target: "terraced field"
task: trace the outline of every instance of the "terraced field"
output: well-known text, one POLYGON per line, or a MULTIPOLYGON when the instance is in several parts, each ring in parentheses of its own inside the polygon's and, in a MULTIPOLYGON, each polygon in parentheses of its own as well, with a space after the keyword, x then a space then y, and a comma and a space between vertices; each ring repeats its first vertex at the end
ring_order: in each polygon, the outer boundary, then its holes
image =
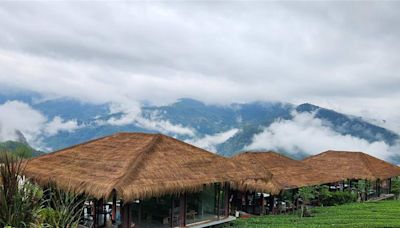
POLYGON ((400 201, 390 200, 391 201, 386 201, 362 203, 357 203, 338 206, 326 207, 320 207, 312 209, 312 217, 307 217, 301 218, 297 215, 281 215, 257 217, 246 219, 238 219, 235 223, 235 227, 314 227, 400 227, 400 201))

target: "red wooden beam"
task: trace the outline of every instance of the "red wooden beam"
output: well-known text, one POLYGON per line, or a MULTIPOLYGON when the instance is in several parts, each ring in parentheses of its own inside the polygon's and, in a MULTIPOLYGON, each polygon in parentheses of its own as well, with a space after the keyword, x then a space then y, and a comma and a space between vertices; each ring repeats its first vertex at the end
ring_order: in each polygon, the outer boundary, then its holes
POLYGON ((224 213, 225 211, 224 215, 225 217, 229 217, 229 202, 230 190, 229 192, 230 188, 229 183, 225 183, 224 188, 224 213))
POLYGON ((112 195, 112 210, 111 219, 113 224, 117 223, 116 222, 116 213, 117 207, 116 203, 117 199, 116 192, 117 191, 113 190, 112 195))
POLYGON ((131 224, 130 209, 130 204, 124 203, 120 203, 122 204, 121 209, 122 228, 130 228, 131 224))
POLYGON ((185 227, 186 225, 186 193, 184 193, 180 195, 180 199, 179 212, 179 223, 180 227, 185 227))

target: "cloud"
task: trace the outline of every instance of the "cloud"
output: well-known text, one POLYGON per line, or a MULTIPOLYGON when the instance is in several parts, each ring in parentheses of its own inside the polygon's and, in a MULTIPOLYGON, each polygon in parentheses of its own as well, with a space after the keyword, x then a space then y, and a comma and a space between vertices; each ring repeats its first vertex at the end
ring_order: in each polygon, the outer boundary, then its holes
POLYGON ((39 112, 33 109, 28 105, 22 102, 16 101, 8 101, 5 103, 0 105, 0 141, 17 140, 18 138, 15 132, 17 130, 21 131, 29 142, 32 142, 40 134, 42 126, 46 123, 46 118, 39 112))
POLYGON ((195 130, 191 128, 185 127, 180 124, 173 124, 168 120, 163 120, 147 119, 142 117, 138 117, 136 121, 138 126, 145 128, 145 129, 154 130, 161 132, 161 133, 174 134, 192 136, 196 135, 195 134, 195 130))
POLYGON ((111 103, 109 106, 110 114, 117 114, 122 116, 114 117, 114 116, 108 119, 105 123, 113 125, 118 125, 118 126, 130 124, 134 123, 140 115, 141 114, 141 110, 139 104, 135 103, 127 104, 115 103, 111 103))
POLYGON ((60 117, 59 116, 55 116, 52 121, 49 122, 45 124, 44 129, 45 134, 48 136, 50 136, 55 135, 61 131, 73 132, 74 131, 82 126, 78 124, 77 120, 64 120, 60 117))
POLYGON ((304 152, 310 154, 316 154, 328 150, 361 151, 380 158, 386 159, 398 152, 395 148, 396 146, 392 147, 381 141, 373 142, 371 143, 366 140, 348 135, 343 135, 334 131, 320 119, 314 117, 314 115, 310 113, 298 113, 294 112, 292 120, 280 120, 276 121, 262 131, 263 132, 254 136, 251 144, 245 149, 254 150, 264 149, 269 150, 281 150, 292 153, 304 152))
POLYGON ((266 2, 248 1, 210 4, 206 2, 176 2, 171 4, 140 2, 97 2, 93 3, 41 2, 8 2, 0 5, 0 85, 34 91, 50 96, 64 96, 97 103, 111 102, 125 104, 146 100, 157 103, 167 103, 182 97, 189 97, 212 103, 244 102, 258 100, 275 100, 297 103, 312 102, 329 108, 338 107, 346 113, 367 115, 378 120, 385 119, 398 131, 400 120, 395 111, 400 108, 400 81, 398 63, 400 59, 400 29, 397 23, 400 19, 400 2, 266 2))
POLYGON ((105 121, 101 120, 96 122, 99 124, 107 124, 121 126, 121 125, 134 124, 139 127, 146 129, 155 131, 167 134, 171 134, 184 135, 193 137, 196 133, 195 129, 185 127, 180 124, 173 124, 168 120, 163 119, 159 113, 155 111, 144 117, 140 109, 138 110, 136 106, 131 106, 131 108, 123 107, 119 105, 111 105, 111 114, 118 114, 118 117, 112 117, 105 121))
POLYGON ((230 138, 234 136, 239 130, 235 128, 224 132, 217 133, 213 135, 205 135, 204 137, 200 138, 195 138, 190 140, 186 140, 186 142, 194 145, 212 152, 217 152, 216 150, 216 146, 226 141, 230 138))
POLYGON ((72 132, 81 127, 76 120, 65 120, 58 116, 56 116, 50 121, 44 115, 27 104, 19 101, 8 101, 3 104, 0 104, 0 142, 10 140, 18 140, 18 136, 15 131, 20 131, 25 137, 30 145, 38 148, 42 148, 42 140, 43 136, 51 136, 63 131, 72 132))

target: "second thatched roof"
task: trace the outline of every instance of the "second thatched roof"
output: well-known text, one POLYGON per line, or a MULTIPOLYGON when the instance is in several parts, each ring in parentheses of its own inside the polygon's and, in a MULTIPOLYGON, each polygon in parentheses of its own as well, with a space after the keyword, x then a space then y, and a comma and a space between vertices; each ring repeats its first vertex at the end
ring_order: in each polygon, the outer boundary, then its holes
POLYGON ((299 161, 287 157, 275 152, 267 151, 269 152, 244 152, 237 155, 232 158, 235 161, 239 161, 245 164, 254 170, 254 171, 266 169, 273 174, 271 182, 276 184, 280 190, 297 188, 307 186, 319 185, 339 181, 335 177, 314 168, 299 161))
POLYGON ((328 172, 341 180, 352 179, 369 179, 367 180, 386 179, 400 175, 400 167, 389 163, 362 152, 336 151, 327 151, 307 158, 302 161, 303 163, 321 171, 328 172))
MULTIPOLYGON (((265 172, 255 172, 228 159, 164 135, 158 134, 130 133, 120 133, 91 141, 38 157, 28 161, 25 172, 26 176, 42 185, 55 184, 63 190, 86 194, 98 198, 108 198, 114 189, 119 197, 126 201, 170 194, 178 194, 184 192, 200 190, 204 185, 227 182, 231 183, 233 187, 243 190, 254 188, 258 185, 250 185, 246 183, 267 184, 273 174, 265 172)), ((270 191, 275 191, 272 185, 270 191)))

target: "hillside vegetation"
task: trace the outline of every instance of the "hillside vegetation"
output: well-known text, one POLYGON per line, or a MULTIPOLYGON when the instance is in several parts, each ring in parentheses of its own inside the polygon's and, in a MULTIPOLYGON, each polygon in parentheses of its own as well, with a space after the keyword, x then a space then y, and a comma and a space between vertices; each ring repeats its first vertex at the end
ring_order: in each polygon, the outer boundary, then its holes
POLYGON ((394 200, 388 201, 373 202, 361 203, 356 203, 338 206, 326 207, 319 207, 312 209, 312 217, 304 217, 302 218, 297 215, 281 215, 257 217, 246 219, 238 219, 235 223, 235 227, 315 227, 400 227, 400 201, 394 200))
POLYGON ((38 156, 42 154, 43 154, 43 152, 37 151, 28 145, 20 142, 11 141, 7 141, 5 142, 0 142, 0 152, 6 152, 11 153, 23 158, 29 158, 38 156))

